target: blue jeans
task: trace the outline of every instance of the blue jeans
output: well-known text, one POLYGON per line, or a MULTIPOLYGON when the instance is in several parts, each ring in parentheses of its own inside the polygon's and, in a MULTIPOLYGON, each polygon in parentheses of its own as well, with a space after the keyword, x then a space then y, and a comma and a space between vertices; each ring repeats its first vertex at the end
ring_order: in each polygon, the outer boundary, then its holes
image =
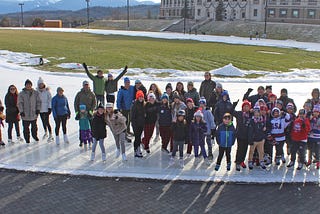
POLYGON ((105 153, 104 140, 105 139, 101 139, 97 141, 94 137, 93 139, 92 152, 95 152, 97 144, 99 143, 99 145, 101 149, 102 153, 105 153))

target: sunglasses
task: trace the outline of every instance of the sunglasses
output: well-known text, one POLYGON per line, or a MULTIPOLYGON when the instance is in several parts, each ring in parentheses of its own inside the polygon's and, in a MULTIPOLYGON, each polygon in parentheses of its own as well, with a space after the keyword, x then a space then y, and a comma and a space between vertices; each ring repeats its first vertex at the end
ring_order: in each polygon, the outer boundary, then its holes
POLYGON ((231 120, 231 118, 229 117, 223 117, 224 120, 231 120))

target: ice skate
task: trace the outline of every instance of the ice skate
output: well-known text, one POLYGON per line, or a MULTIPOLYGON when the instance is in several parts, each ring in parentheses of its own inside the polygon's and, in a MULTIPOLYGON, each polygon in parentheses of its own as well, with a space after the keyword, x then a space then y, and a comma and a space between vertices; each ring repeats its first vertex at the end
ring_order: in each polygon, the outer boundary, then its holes
POLYGON ((65 133, 63 137, 64 137, 64 143, 69 143, 69 140, 67 135, 65 133))
POLYGON ((122 156, 122 161, 127 161, 127 158, 125 153, 123 153, 122 156))
POLYGON ((120 155, 120 150, 118 149, 116 149, 116 157, 117 159, 120 155))
POLYGON ((47 142, 53 142, 54 140, 53 136, 51 135, 53 134, 49 134, 49 136, 47 140, 47 142))
POLYGON ((102 153, 102 161, 106 161, 106 153, 102 153))
POLYGON ((95 152, 92 152, 91 154, 90 161, 94 161, 95 157, 95 152))
POLYGON ((42 140, 46 140, 44 139, 48 138, 48 134, 49 133, 45 132, 42 138, 42 140))
POLYGON ((175 162, 175 161, 174 157, 171 157, 169 162, 169 166, 173 166, 175 162))
POLYGON ((56 136, 56 145, 59 145, 60 143, 60 141, 59 136, 56 136))
POLYGON ((183 158, 180 158, 179 163, 180 167, 183 168, 184 166, 184 162, 183 158))

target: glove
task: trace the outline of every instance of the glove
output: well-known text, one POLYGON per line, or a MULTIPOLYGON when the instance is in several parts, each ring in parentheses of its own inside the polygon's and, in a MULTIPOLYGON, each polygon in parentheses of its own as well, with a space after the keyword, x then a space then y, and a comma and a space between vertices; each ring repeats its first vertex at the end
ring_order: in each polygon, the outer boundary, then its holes
POLYGON ((86 63, 84 63, 82 64, 85 69, 86 70, 87 70, 87 66, 86 63))
POLYGON ((119 110, 115 109, 114 110, 114 114, 118 114, 119 110))
POLYGON ((124 69, 125 70, 129 69, 128 68, 127 64, 124 69))
POLYGON ((51 108, 48 108, 48 114, 50 115, 52 111, 51 112, 51 108))
POLYGON ((36 110, 36 115, 39 115, 40 114, 40 110, 36 110))
POLYGON ((251 88, 250 88, 246 91, 249 93, 250 93, 254 90, 251 88))
POLYGON ((214 139, 215 138, 216 130, 215 129, 211 129, 211 139, 214 139))
POLYGON ((25 113, 23 112, 21 112, 20 115, 21 117, 25 117, 25 113))
POLYGON ((80 119, 80 114, 78 113, 76 113, 76 115, 75 119, 78 120, 80 119))

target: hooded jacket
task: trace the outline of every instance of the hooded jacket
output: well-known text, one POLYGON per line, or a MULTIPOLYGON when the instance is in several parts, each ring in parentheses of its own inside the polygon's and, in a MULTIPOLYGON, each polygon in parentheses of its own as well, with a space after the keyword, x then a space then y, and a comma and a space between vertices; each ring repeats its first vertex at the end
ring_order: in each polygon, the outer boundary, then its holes
POLYGON ((70 117, 71 114, 67 98, 64 95, 60 96, 57 93, 52 99, 51 105, 52 107, 52 114, 54 118, 57 118, 59 116, 66 116, 66 115, 70 117))
POLYGON ((86 105, 86 110, 88 111, 92 111, 95 109, 96 105, 96 97, 94 93, 89 89, 90 90, 85 90, 83 87, 77 94, 74 101, 74 106, 75 112, 79 112, 79 105, 81 104, 86 105))
POLYGON ((120 90, 118 91, 117 100, 117 108, 120 110, 130 110, 134 99, 134 86, 130 86, 127 90, 125 87, 121 86, 120 90))
POLYGON ((204 122, 197 123, 194 121, 193 121, 190 126, 189 135, 191 139, 190 139, 192 144, 195 145, 201 145, 205 143, 205 134, 207 130, 207 124, 204 122))
POLYGON ((107 114, 105 118, 106 118, 107 125, 109 126, 111 130, 114 135, 117 135, 125 131, 126 131, 127 126, 126 123, 126 118, 119 112, 118 112, 111 115, 107 114))
POLYGON ((97 140, 103 139, 107 137, 107 133, 106 126, 105 117, 104 113, 101 115, 96 112, 95 112, 93 116, 92 123, 92 136, 97 140))
POLYGON ((38 88, 37 90, 39 93, 41 101, 41 107, 40 111, 41 113, 45 113, 48 112, 49 107, 50 109, 52 108, 51 104, 52 98, 52 94, 51 96, 50 89, 46 87, 42 89, 40 89, 38 88))
POLYGON ((35 113, 38 111, 40 111, 41 106, 41 102, 40 97, 38 91, 34 90, 35 89, 28 90, 25 88, 19 93, 18 98, 18 106, 19 112, 24 113, 24 115, 21 120, 30 121, 36 120, 38 115, 35 113))
POLYGON ((137 127, 144 127, 145 121, 145 109, 144 107, 145 103, 140 101, 136 100, 133 105, 131 109, 131 123, 134 130, 137 127))
POLYGON ((232 122, 231 122, 227 125, 226 125, 222 123, 218 126, 218 128, 216 132, 216 138, 217 144, 221 147, 227 148, 233 146, 235 142, 235 127, 234 127, 232 122))
POLYGON ((199 93, 198 93, 196 88, 194 88, 184 94, 185 100, 188 100, 186 99, 191 98, 194 102, 197 107, 199 104, 199 102, 200 98, 199 93))

